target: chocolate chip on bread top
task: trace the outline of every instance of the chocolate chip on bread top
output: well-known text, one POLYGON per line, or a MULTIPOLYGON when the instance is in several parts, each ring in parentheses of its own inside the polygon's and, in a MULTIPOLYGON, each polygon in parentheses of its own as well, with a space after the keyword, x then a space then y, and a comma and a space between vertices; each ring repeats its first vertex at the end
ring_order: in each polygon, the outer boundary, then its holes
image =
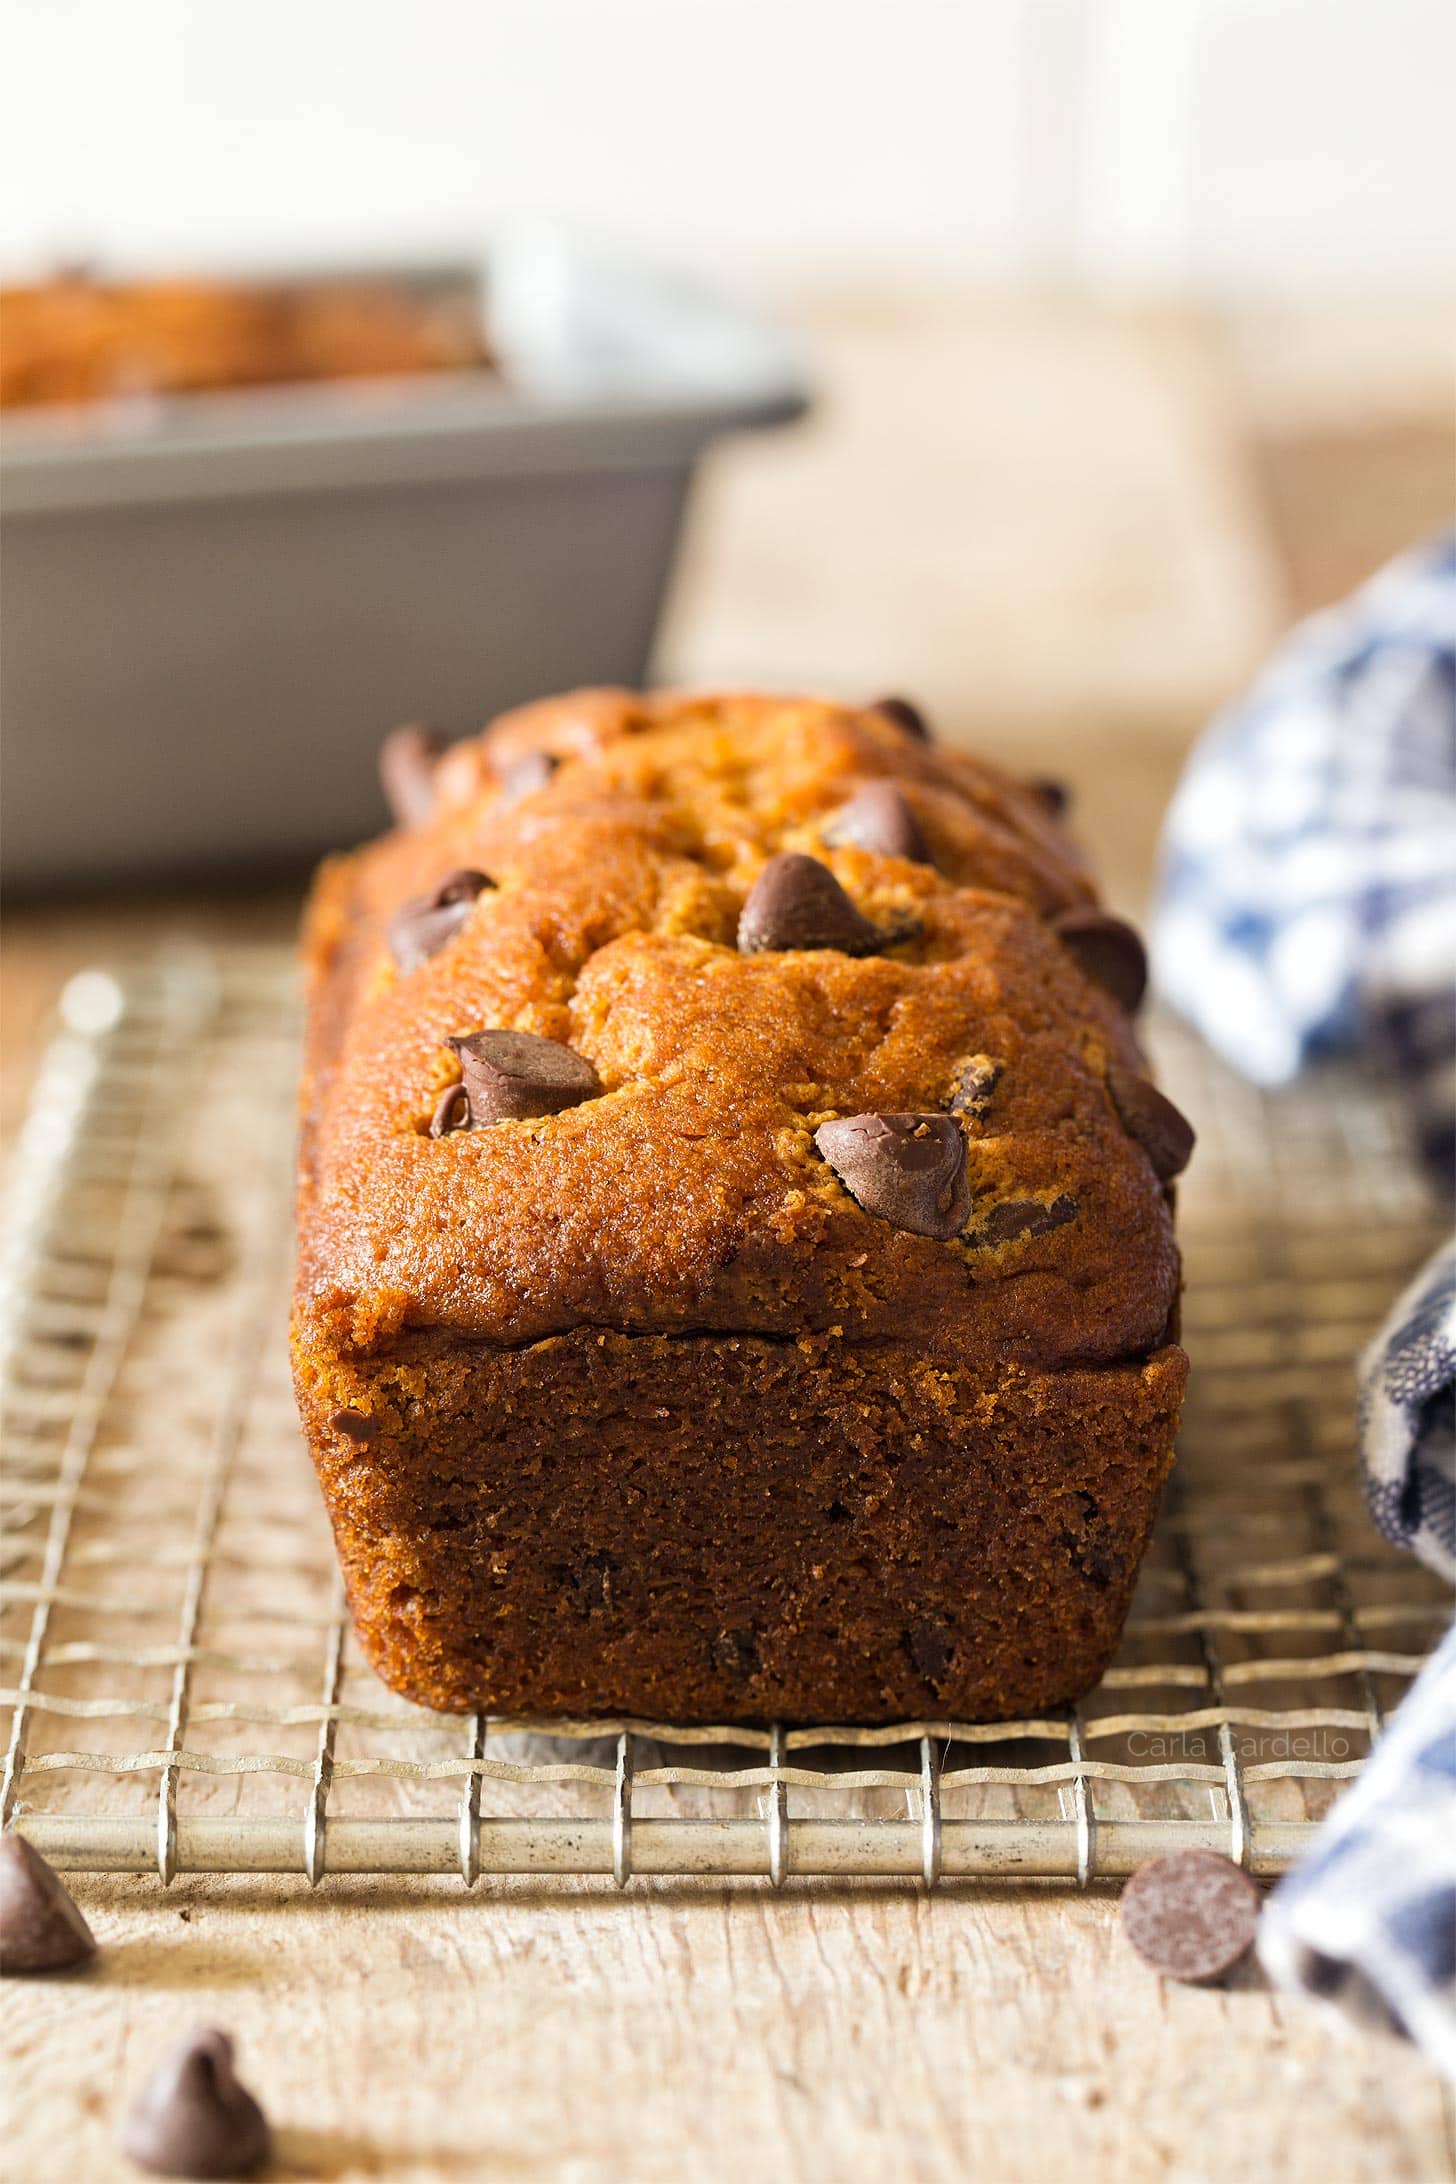
POLYGON ((294 1339, 298 1391, 364 1645, 389 1682, 429 1705, 508 1712, 632 1713, 666 1720, 1004 1718, 1072 1697, 1095 1678, 1115 1644, 1170 1453, 1186 1362, 1169 1337, 1179 1280, 1167 1185, 1188 1154, 1187 1125, 1148 1080, 1129 1013, 1143 982, 1137 935, 1107 913, 1042 793, 935 741, 920 711, 894 699, 852 708, 808 699, 587 691, 521 710, 410 773, 397 831, 320 873, 307 928, 311 998, 294 1339))

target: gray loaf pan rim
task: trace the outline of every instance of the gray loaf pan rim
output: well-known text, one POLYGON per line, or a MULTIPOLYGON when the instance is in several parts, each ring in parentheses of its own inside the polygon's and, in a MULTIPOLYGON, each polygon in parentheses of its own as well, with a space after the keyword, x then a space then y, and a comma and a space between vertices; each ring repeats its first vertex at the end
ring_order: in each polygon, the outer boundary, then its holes
MULTIPOLYGON (((290 869, 387 824, 373 762, 382 733, 402 720, 425 720, 450 739, 531 698, 588 683, 643 683, 699 456, 722 433, 792 422, 808 405, 807 379, 790 341, 697 280, 611 263, 550 230, 502 238, 484 260, 404 273, 456 296, 483 290, 504 373, 293 387, 10 415, 0 445, 0 534, 6 609, 0 680, 5 795, 0 801, 0 881, 10 897, 66 886, 290 869)), ((400 274, 378 266, 323 268, 314 277, 400 274)))
POLYGON ((0 436, 0 517, 252 491, 274 492, 687 460, 719 433, 793 423, 809 405, 807 375, 797 348, 781 331, 704 282, 595 255, 557 231, 509 233, 483 259, 421 268, 377 263, 319 268, 317 279, 385 279, 445 293, 475 291, 501 358, 502 376, 473 371, 388 380, 306 384, 209 392, 148 401, 16 411, 0 436))

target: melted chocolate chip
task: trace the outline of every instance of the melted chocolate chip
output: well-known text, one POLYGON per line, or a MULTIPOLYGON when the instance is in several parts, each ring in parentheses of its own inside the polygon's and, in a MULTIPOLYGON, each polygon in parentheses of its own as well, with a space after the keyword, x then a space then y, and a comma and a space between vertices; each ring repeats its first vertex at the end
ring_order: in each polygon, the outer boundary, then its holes
POLYGON ((1121 1559, 1109 1550, 1105 1542, 1076 1540, 1073 1536, 1064 1533, 1061 1538, 1072 1565, 1083 1578, 1099 1590, 1104 1590, 1121 1571, 1121 1559))
POLYGON ((917 740, 928 743, 934 740, 929 724, 919 708, 903 697, 891 695, 874 700, 871 710, 878 712, 917 740))
POLYGON ((472 1127, 478 1128, 507 1119, 522 1119, 556 1113, 599 1095, 601 1084, 590 1061, 567 1046, 536 1035, 512 1030, 488 1029, 449 1038, 445 1043, 459 1055, 472 1127))
POLYGON ((760 1667, 757 1643, 754 1632, 748 1627, 735 1627, 718 1632, 712 1642, 713 1665, 720 1674, 736 1682, 748 1681, 760 1667))
POLYGON ((85 1920, 56 1872, 20 1834, 10 1830, 0 1838, 0 1973, 6 1976, 64 1970, 94 1956, 97 1945, 85 1920))
POLYGON ((203 2179, 242 2178, 263 2165, 272 2152, 269 2128, 260 2106, 234 2075, 232 2041, 226 2033, 208 2028, 181 2044, 165 2059, 129 2113, 122 2132, 122 2149, 140 2166, 158 2175, 203 2179))
POLYGON ((1088 978, 1108 991, 1130 1015, 1139 1008, 1147 986, 1147 962, 1143 943, 1132 925, 1097 909, 1076 909, 1064 912, 1053 921, 1054 931, 1088 978))
POLYGON ((968 1058, 962 1066, 950 1102, 951 1112, 963 1117, 970 1122, 980 1122, 985 1116, 1004 1071, 1004 1064, 985 1055, 976 1055, 968 1058))
POLYGON ((770 858, 746 899, 737 928, 737 946, 742 953, 787 950, 832 949, 855 957, 879 952, 889 937, 863 915, 826 866, 813 857, 798 853, 782 853, 770 858))
POLYGON ((409 901, 391 918, 385 934, 394 961, 402 974, 409 974, 447 945, 468 924, 476 898, 495 884, 483 873, 468 867, 450 871, 430 894, 409 901))
POLYGON ((444 747, 441 738, 421 724, 397 727, 384 738, 379 755, 379 773, 386 800, 397 824, 410 829, 421 825, 433 815, 436 806, 435 771, 444 747))
POLYGON ((1107 1087, 1112 1103, 1127 1134, 1143 1147, 1160 1181, 1169 1182, 1187 1167, 1196 1140, 1193 1128, 1174 1104, 1149 1080, 1118 1064, 1111 1064, 1107 1074, 1107 1087))
POLYGON ((909 1627, 905 1634, 905 1644, 917 1673, 937 1696, 953 1658, 954 1640, 948 1629, 938 1624, 917 1624, 909 1627))
POLYGON ((1134 1948, 1157 1972, 1183 1981, 1204 1982, 1221 1979, 1239 1963, 1254 1943, 1260 1912, 1259 1892, 1249 1876, 1230 1860, 1213 1850, 1191 1849, 1164 1854, 1141 1865, 1125 1885, 1119 1906, 1122 1929, 1134 1948))
POLYGON ((380 1422, 372 1416, 350 1407, 344 1407, 333 1413, 330 1420, 331 1428, 355 1443, 363 1445, 373 1441, 381 1431, 380 1422))
POLYGON ((437 1139, 455 1130, 469 1127, 470 1113, 468 1098, 463 1083, 456 1083, 446 1088, 441 1095, 433 1112, 429 1127, 429 1136, 437 1139))
POLYGON ((1038 1200, 1005 1200, 993 1207, 978 1225, 972 1240, 976 1243, 998 1245, 1047 1233, 1076 1220, 1080 1210, 1078 1200, 1064 1192, 1048 1204, 1038 1200))
POLYGON ((617 1565, 609 1555, 602 1553, 588 1558, 578 1570, 566 1573, 565 1588, 573 1609, 584 1618, 610 1609, 612 1602, 612 1577, 617 1565))
POLYGON ((1070 1499, 1077 1505, 1069 1525, 1060 1532, 1061 1543, 1073 1567, 1083 1579, 1101 1591, 1122 1574, 1125 1564, 1114 1530, 1103 1516, 1096 1498, 1082 1490, 1077 1490, 1070 1499))
POLYGON ((944 1241, 956 1235, 964 1226, 970 1210, 965 1147, 958 1125, 947 1114, 869 1114, 826 1122, 816 1131, 815 1144, 838 1178, 863 1209, 902 1230, 944 1241))
POLYGON ((510 806, 548 786, 559 762, 545 751, 534 750, 525 753, 504 767, 499 774, 502 808, 510 806))
POLYGON ((866 783, 840 810, 825 829, 825 840, 834 845, 851 845, 871 853, 897 857, 926 864, 934 862, 919 821, 902 791, 891 782, 866 783))

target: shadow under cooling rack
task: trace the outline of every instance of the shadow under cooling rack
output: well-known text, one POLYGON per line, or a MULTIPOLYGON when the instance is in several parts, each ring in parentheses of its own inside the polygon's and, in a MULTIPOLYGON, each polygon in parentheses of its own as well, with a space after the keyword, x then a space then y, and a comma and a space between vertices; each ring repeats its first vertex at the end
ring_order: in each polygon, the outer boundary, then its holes
POLYGON ((1175 1025, 1153 1027, 1161 1072, 1201 1133, 1180 1211, 1188 1264, 1185 1336, 1195 1368, 1176 1471, 1116 1665, 1074 1715, 1008 1724, 911 1723, 881 1730, 678 1728, 653 1723, 513 1723, 431 1715, 392 1698, 360 1660, 344 1615, 331 1545, 293 1413, 284 1345, 297 1026, 291 972, 273 951, 178 952, 124 973, 87 972, 70 984, 13 1164, 0 1288, 8 1419, 0 1593, 4 1814, 65 1869, 192 1872, 544 1874, 900 1875, 918 1879, 1114 1876, 1169 1846, 1221 1847, 1266 1876, 1291 1864, 1421 1663, 1446 1611, 1442 1587, 1370 1530, 1354 1477, 1352 1359, 1433 1239, 1436 1223, 1379 1089, 1347 1072, 1272 1099, 1236 1082, 1175 1025))

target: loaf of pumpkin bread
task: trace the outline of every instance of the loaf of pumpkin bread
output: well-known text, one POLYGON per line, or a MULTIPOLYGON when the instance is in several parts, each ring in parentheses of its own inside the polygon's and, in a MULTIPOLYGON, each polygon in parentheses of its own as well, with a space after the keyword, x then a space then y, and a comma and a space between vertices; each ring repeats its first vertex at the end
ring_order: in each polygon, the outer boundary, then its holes
POLYGON ((1098 1677, 1117 1641, 1170 1457, 1187 1363, 1175 1337, 1179 1274, 1168 1187, 1192 1146, 1187 1123, 1147 1079, 1131 1020, 1144 980, 1137 935, 1102 911, 1051 794, 935 744, 918 711, 898 699, 859 709, 807 699, 588 691, 520 710, 441 756, 423 731, 398 731, 383 760, 400 825, 384 839, 322 868, 307 921, 310 1022, 303 1106, 294 1356, 298 1397, 365 1651, 387 1683, 425 1706, 537 1717, 627 1716, 672 1723, 1016 1718, 1073 1700, 1098 1677))

